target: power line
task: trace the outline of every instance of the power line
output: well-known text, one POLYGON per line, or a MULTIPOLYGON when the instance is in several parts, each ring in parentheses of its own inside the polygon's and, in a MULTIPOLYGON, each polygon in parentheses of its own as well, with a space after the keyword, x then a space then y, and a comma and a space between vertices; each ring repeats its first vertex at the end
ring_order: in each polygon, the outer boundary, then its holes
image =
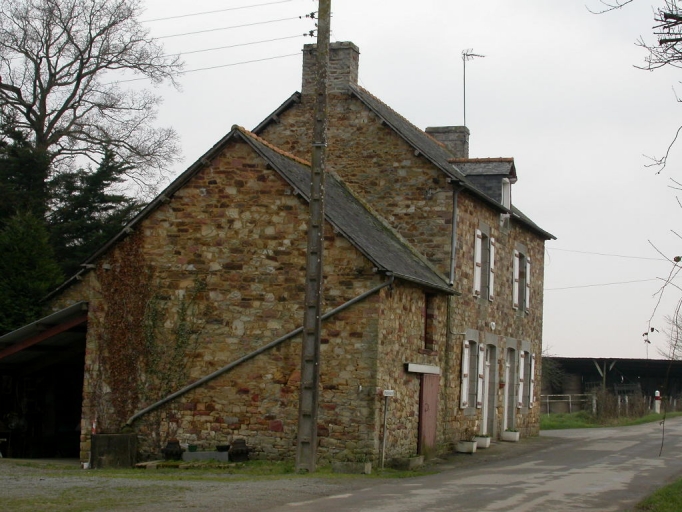
POLYGON ((177 34, 155 37, 155 40, 165 39, 190 35, 200 34, 204 33, 227 30, 247 27, 281 22, 313 17, 314 13, 300 16, 264 21, 256 22, 245 24, 209 29, 177 34))
POLYGON ((143 23, 149 23, 161 21, 191 17, 200 16, 204 15, 230 11, 240 10, 272 5, 286 3, 294 1, 292 0, 279 0, 272 2, 243 6, 229 8, 217 10, 200 12, 192 13, 181 15, 145 20, 140 21, 143 23))
POLYGON ((659 279, 652 278, 650 279, 636 280, 630 281, 626 281, 607 283, 595 284, 581 285, 565 287, 557 288, 545 288, 544 291, 550 291, 561 290, 574 289, 594 287, 600 287, 617 285, 637 283, 653 281, 657 281, 659 279))
POLYGON ((548 252, 555 251, 575 253, 601 256, 622 258, 629 259, 647 260, 656 261, 670 261, 663 258, 641 257, 637 256, 632 256, 616 254, 594 252, 565 249, 555 248, 547 248, 548 252))
POLYGON ((306 33, 307 34, 300 34, 293 36, 288 36, 277 38, 270 39, 266 40, 255 41, 246 43, 241 43, 230 45, 190 51, 175 54, 163 55, 166 56, 181 56, 199 53, 231 48, 240 47, 259 44, 278 41, 297 38, 302 37, 307 37, 311 35, 306 33))
MULTIPOLYGON (((264 58, 245 61, 227 64, 213 66, 188 70, 182 72, 183 75, 189 73, 215 69, 235 66, 245 64, 267 61, 276 59, 296 56, 300 56, 300 52, 293 54, 289 54, 264 58)), ((118 80, 111 83, 118 83, 116 84, 139 81, 146 80, 150 78, 144 77, 139 78, 130 79, 122 80, 118 80)))

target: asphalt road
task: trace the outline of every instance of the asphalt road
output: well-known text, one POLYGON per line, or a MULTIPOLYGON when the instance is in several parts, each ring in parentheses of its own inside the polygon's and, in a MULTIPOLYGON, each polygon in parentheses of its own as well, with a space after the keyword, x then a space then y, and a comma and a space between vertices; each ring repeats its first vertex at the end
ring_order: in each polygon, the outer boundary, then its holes
MULTIPOLYGON (((586 429, 542 432, 543 443, 528 443, 528 453, 523 452, 523 440, 512 456, 477 464, 447 464, 439 474, 413 479, 395 481, 318 499, 295 501, 268 510, 276 511, 317 512, 372 512, 499 511, 503 512, 620 511, 630 510, 639 500, 660 486, 682 475, 682 417, 666 421, 663 448, 660 456, 663 426, 657 424, 605 429, 586 429)), ((479 457, 480 452, 467 457, 479 457)))

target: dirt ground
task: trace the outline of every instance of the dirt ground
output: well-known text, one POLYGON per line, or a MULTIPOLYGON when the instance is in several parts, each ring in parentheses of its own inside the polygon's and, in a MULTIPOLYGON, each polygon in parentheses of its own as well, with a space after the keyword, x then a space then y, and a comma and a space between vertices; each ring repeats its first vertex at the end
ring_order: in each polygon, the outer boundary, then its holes
POLYGON ((213 511, 236 510, 247 512, 267 510, 291 502, 303 501, 339 493, 351 489, 369 486, 366 478, 341 477, 317 478, 308 476, 246 477, 222 473, 218 470, 81 470, 78 462, 56 460, 44 461, 0 459, 0 511, 24 512, 81 511, 161 511, 192 510, 213 511))
MULTIPOLYGON (((379 485, 389 480, 372 475, 284 475, 255 477, 228 473, 215 469, 140 469, 118 470, 83 470, 76 460, 21 460, 0 458, 0 511, 23 512, 137 511, 168 512, 185 510, 259 512, 266 510, 295 510, 296 506, 286 505, 379 485)), ((474 456, 458 454, 432 461, 424 472, 439 472, 465 466, 483 464, 493 459, 513 457, 520 452, 543 447, 547 442, 539 437, 516 443, 497 443, 489 449, 474 456)))

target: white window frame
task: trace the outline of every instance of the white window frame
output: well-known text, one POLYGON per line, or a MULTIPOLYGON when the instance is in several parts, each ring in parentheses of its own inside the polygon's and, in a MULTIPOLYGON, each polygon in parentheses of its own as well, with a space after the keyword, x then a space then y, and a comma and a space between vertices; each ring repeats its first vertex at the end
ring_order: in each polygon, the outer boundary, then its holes
POLYGON ((532 408, 534 404, 534 396, 535 374, 535 369, 536 355, 531 353, 530 368, 530 372, 529 401, 528 399, 529 408, 532 408))
POLYGON ((526 312, 529 312, 530 308, 530 287, 531 281, 530 277, 531 267, 531 261, 529 257, 525 257, 526 264, 525 287, 525 294, 524 298, 525 304, 524 304, 526 312))
POLYGON ((486 348, 484 344, 480 343, 478 346, 478 357, 477 366, 478 374, 477 397, 476 408, 482 408, 483 402, 483 396, 485 364, 486 362, 485 354, 486 348))
POLYGON ((519 307, 519 290, 520 268, 520 254, 518 250, 514 250, 513 265, 513 277, 512 296, 513 302, 512 306, 516 311, 519 307))
POLYGON ((474 257, 473 293, 474 297, 478 297, 481 295, 482 281, 482 241, 483 235, 481 230, 477 229, 475 232, 474 257))
POLYGON ((494 299, 495 269, 495 248, 496 246, 494 237, 490 237, 489 240, 490 246, 489 255, 489 259, 490 263, 488 285, 488 298, 491 303, 494 299))
POLYGON ((462 375, 461 382, 460 408, 464 408, 468 407, 469 381, 469 355, 470 347, 469 340, 464 340, 463 343, 461 366, 462 375))
POLYGON ((524 383, 524 378, 525 364, 524 366, 525 356, 526 352, 520 350, 517 351, 518 355, 518 369, 517 373, 518 377, 517 408, 523 408, 523 401, 524 391, 523 387, 524 383))

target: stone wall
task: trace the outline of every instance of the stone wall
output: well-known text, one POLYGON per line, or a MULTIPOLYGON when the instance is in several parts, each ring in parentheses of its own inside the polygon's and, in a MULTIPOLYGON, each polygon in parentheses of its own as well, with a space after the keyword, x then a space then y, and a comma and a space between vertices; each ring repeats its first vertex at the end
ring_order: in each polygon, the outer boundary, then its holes
MULTIPOLYGON (((77 300, 90 301, 82 430, 81 457, 87 461, 91 423, 108 424, 101 403, 111 391, 106 384, 96 397, 98 355, 106 335, 107 311, 115 306, 103 301, 100 282, 108 272, 127 273, 125 260, 114 264, 131 239, 140 240, 143 260, 154 269, 154 293, 171 306, 163 329, 171 334, 177 322, 178 300, 189 293, 198 277, 206 284, 197 295, 197 346, 190 355, 187 379, 177 387, 196 380, 301 326, 308 205, 244 143, 230 143, 223 153, 193 177, 174 197, 135 227, 135 233, 100 257, 96 268, 52 302, 55 309, 77 300)), ((245 437, 257 457, 278 459, 294 457, 296 437, 300 356, 300 339, 296 337, 224 374, 160 409, 157 426, 146 417, 136 424, 146 450, 153 452, 151 440, 162 441, 169 436, 206 448, 229 443, 234 437, 245 437)), ((324 322, 322 336, 321 394, 318 427, 321 460, 376 458, 378 447, 378 413, 381 403, 377 385, 378 343, 408 346, 423 319, 422 308, 385 299, 395 292, 381 291, 324 322), (385 326, 382 317, 400 318, 413 328, 396 331, 385 326)), ((325 312, 386 281, 374 272, 372 264, 347 241, 325 225, 325 312)), ((393 288, 400 291, 404 286, 395 282, 393 288)), ((127 262, 130 269, 141 263, 127 262)))
MULTIPOLYGON (((462 295, 451 299, 451 333, 477 332, 479 337, 496 347, 497 364, 494 372, 496 381, 502 380, 507 342, 514 346, 523 341, 536 356, 536 381, 539 385, 542 324, 544 241, 537 233, 514 221, 503 227, 499 211, 469 192, 463 191, 458 195, 456 267, 454 289, 462 295), (474 242, 476 229, 483 225, 497 242, 495 300, 473 297, 474 242), (513 252, 517 244, 523 244, 531 261, 531 307, 528 313, 512 309, 512 274, 513 252)), ((449 276, 452 238, 453 191, 444 174, 419 154, 356 98, 348 94, 331 94, 329 99, 328 168, 340 176, 368 203, 436 266, 445 276, 449 276)), ((444 373, 441 379, 441 405, 439 411, 439 442, 444 446, 461 437, 463 433, 480 430, 481 410, 466 411, 459 407, 461 373, 462 335, 447 337, 445 329, 441 336, 448 339, 434 364, 442 365, 444 373)), ((309 122, 313 106, 304 95, 301 102, 281 113, 278 122, 266 126, 260 136, 276 145, 305 158, 310 150, 309 122)), ((537 434, 539 426, 538 407, 515 411, 516 423, 525 435, 537 434)), ((496 433, 501 432, 503 389, 498 389, 494 408, 497 418, 496 433)), ((415 394, 416 376, 406 376, 406 394, 415 394)), ((412 423, 405 422, 405 430, 416 436, 412 423)), ((535 386, 535 393, 539 398, 539 386, 535 386)), ((401 446, 407 441, 397 440, 401 446)))

